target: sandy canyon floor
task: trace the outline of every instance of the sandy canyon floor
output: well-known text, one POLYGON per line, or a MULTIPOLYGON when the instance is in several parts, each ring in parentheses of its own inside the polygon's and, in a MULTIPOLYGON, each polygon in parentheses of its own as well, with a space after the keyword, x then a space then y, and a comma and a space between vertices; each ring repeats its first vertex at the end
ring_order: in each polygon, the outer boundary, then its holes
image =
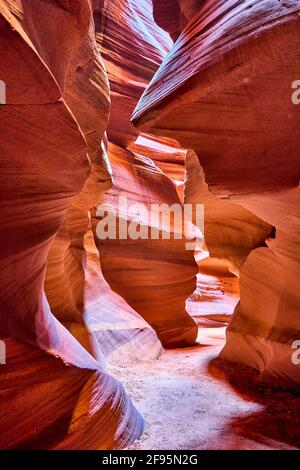
POLYGON ((138 409, 145 418, 146 428, 142 438, 133 445, 130 449, 158 450, 217 449, 300 449, 300 398, 299 394, 273 388, 261 382, 257 373, 250 368, 226 362, 217 357, 225 342, 225 328, 238 300, 237 289, 237 279, 229 274, 224 277, 212 275, 209 268, 198 277, 198 291, 201 296, 193 295, 187 303, 187 309, 197 322, 199 326, 198 344, 190 348, 168 350, 156 360, 123 367, 112 365, 109 372, 121 381, 138 409))
POLYGON ((219 352, 224 342, 225 328, 216 328, 202 328, 199 332, 199 344, 192 348, 169 350, 158 359, 147 363, 123 367, 112 367, 110 372, 122 382, 135 404, 146 420, 146 428, 143 436, 130 449, 161 450, 194 449, 296 449, 300 447, 300 396, 284 390, 275 390, 261 383, 256 373, 245 367, 229 364, 217 358, 219 352))

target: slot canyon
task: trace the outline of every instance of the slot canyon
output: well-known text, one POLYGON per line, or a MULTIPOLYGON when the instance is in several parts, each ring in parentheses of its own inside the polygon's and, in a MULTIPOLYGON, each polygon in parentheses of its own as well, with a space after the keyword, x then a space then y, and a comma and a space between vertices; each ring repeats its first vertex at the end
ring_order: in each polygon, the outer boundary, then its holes
POLYGON ((0 0, 0 180, 1 205, 0 258, 0 450, 158 450, 261 450, 300 450, 300 0, 0 0))

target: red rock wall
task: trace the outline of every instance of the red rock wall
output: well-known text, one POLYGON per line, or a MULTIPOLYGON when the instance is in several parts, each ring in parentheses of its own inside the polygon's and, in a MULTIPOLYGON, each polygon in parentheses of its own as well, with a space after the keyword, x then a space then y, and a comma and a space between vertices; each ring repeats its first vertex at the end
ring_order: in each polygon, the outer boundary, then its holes
POLYGON ((156 357, 161 353, 161 345, 150 324, 154 327, 166 346, 193 344, 197 333, 197 326, 185 311, 185 300, 194 289, 196 266, 191 252, 185 252, 182 242, 135 244, 98 244, 102 260, 92 238, 90 211, 107 198, 126 192, 129 181, 133 188, 133 201, 179 202, 174 184, 149 160, 130 152, 124 147, 135 142, 138 133, 130 123, 130 115, 137 101, 171 45, 171 39, 153 22, 151 2, 133 3, 126 1, 94 2, 74 0, 38 1, 4 0, 0 7, 1 62, 0 75, 7 87, 7 104, 0 107, 2 136, 1 191, 3 214, 1 221, 2 249, 0 263, 1 292, 0 337, 7 345, 7 364, 1 371, 1 397, 0 412, 1 448, 101 449, 127 446, 142 433, 143 421, 118 382, 104 372, 105 361, 132 361, 156 357), (112 185, 112 169, 116 174, 116 188, 109 189, 112 185), (105 133, 107 128, 111 145, 108 154, 105 133), (135 272, 128 269, 133 259, 138 268, 135 272), (100 53, 108 70, 111 92, 100 53), (103 279, 100 264, 110 285, 103 279), (120 276, 114 273, 112 266, 119 270, 120 276), (153 247, 158 253, 153 261, 153 247))
MULTIPOLYGON (((131 114, 138 100, 172 44, 168 35, 154 23, 151 1, 133 2, 126 0, 95 2, 97 6, 94 11, 97 41, 107 69, 111 91, 112 108, 108 130, 108 138, 112 144, 109 149, 109 157, 112 165, 114 186, 103 201, 117 207, 119 195, 127 195, 129 204, 136 202, 145 203, 150 210, 151 203, 181 204, 173 183, 154 166, 145 156, 155 157, 155 146, 161 148, 166 143, 149 139, 148 150, 134 143, 139 133, 130 122, 131 114), (138 157, 127 149, 131 144, 138 157)), ((101 263, 103 275, 114 291, 123 297, 155 330, 165 347, 180 346, 194 343, 197 335, 197 326, 185 310, 185 301, 195 288, 195 275, 198 269, 191 251, 186 253, 184 241, 180 244, 175 240, 166 241, 140 240, 99 240, 96 233, 96 227, 98 222, 97 217, 92 223, 95 236, 95 242, 101 254, 101 263), (186 267, 178 271, 178 265, 186 267), (173 260, 176 250, 178 259, 173 260)), ((171 159, 174 154, 174 149, 166 147, 165 152, 171 159)), ((127 217, 129 225, 132 216, 121 216, 127 217)), ((146 222, 150 228, 152 223, 146 222)))
MULTIPOLYGON (((97 163, 101 140, 107 124, 109 105, 107 79, 93 39, 92 13, 88 1, 23 2, 6 0, 0 4, 0 77, 6 83, 7 103, 0 108, 1 150, 1 246, 0 269, 1 288, 0 335, 7 348, 7 364, 1 368, 0 448, 74 448, 83 449, 120 447, 128 444, 142 433, 143 422, 119 383, 103 372, 102 363, 94 359, 53 315, 43 290, 47 258, 52 241, 59 249, 56 276, 48 278, 49 296, 54 304, 54 310, 65 307, 70 299, 74 301, 69 310, 78 307, 77 299, 72 299, 72 287, 63 290, 63 298, 51 298, 51 290, 61 286, 60 282, 67 287, 67 280, 73 271, 73 256, 77 249, 78 263, 81 262, 81 242, 86 216, 83 211, 87 203, 79 192, 93 182, 102 162, 97 163), (65 256, 66 273, 59 272, 65 256), (81 84, 87 80, 89 85, 83 90, 81 84), (79 214, 75 224, 74 213, 79 214)), ((94 190, 98 198, 99 188, 88 190, 88 205, 94 190)), ((56 259, 49 260, 55 267, 56 259)), ((62 291, 58 288, 57 297, 62 291)))
POLYGON ((170 34, 171 38, 175 41, 178 37, 186 25, 198 12, 205 0, 153 0, 153 7, 154 17, 157 24, 170 34))
POLYGON ((139 2, 128 0, 99 0, 94 2, 95 6, 94 13, 97 42, 103 58, 109 78, 112 104, 110 122, 108 129, 108 137, 110 141, 118 145, 125 147, 135 140, 139 133, 130 122, 132 112, 137 102, 166 54, 172 46, 172 42, 168 35, 156 25, 153 19, 152 5, 151 0, 139 2))
MULTIPOLYGON (((207 0, 185 27, 141 99, 133 116, 133 123, 143 131, 177 139, 184 147, 194 149, 200 162, 199 177, 188 183, 187 193, 200 202, 207 202, 209 189, 207 245, 220 246, 224 241, 231 253, 219 252, 218 256, 239 256, 242 248, 243 258, 248 255, 240 273, 241 299, 227 333, 227 341, 222 356, 234 361, 243 362, 256 368, 268 379, 277 384, 283 383, 296 387, 300 382, 299 368, 292 363, 292 343, 299 338, 299 317, 300 301, 296 285, 300 270, 299 257, 299 191, 300 169, 298 144, 300 135, 299 109, 291 102, 292 84, 298 76, 299 34, 299 2, 295 0, 287 3, 264 1, 235 2, 223 0, 207 0), (207 186, 203 190, 202 169, 207 186), (269 226, 275 227, 267 238, 269 226)), ((188 167, 193 164, 188 157, 188 167)))
POLYGON ((114 172, 114 187, 106 194, 105 203, 117 211, 117 227, 123 222, 128 230, 131 224, 137 223, 142 226, 148 239, 132 239, 100 240, 97 236, 97 225, 104 217, 93 214, 93 231, 95 235, 95 241, 100 253, 102 271, 111 288, 124 298, 132 308, 136 310, 154 329, 162 343, 166 347, 186 346, 195 342, 197 335, 197 326, 191 317, 185 311, 185 301, 196 288, 196 276, 198 269, 194 259, 193 252, 185 249, 185 239, 179 240, 174 239, 175 226, 172 222, 170 226, 171 231, 170 239, 162 240, 162 232, 167 229, 166 224, 151 219, 151 204, 181 205, 175 186, 155 165, 150 159, 135 155, 126 150, 111 144, 109 151, 111 161, 114 172), (119 195, 127 198, 128 212, 119 210, 119 195), (158 240, 150 239, 150 231, 153 227, 159 231, 158 240), (134 208, 134 204, 143 204, 147 210, 146 214, 139 212, 139 207, 134 208))

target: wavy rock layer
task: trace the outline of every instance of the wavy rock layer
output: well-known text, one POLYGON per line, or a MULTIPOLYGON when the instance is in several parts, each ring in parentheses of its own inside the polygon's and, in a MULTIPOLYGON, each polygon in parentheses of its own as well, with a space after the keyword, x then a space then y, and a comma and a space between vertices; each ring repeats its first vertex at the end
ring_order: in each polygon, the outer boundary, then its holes
POLYGON ((70 61, 63 94, 64 99, 74 115, 86 139, 88 156, 91 164, 91 172, 78 196, 73 199, 65 214, 63 225, 56 236, 48 255, 47 270, 45 286, 46 294, 52 310, 56 317, 65 324, 75 337, 97 358, 101 358, 101 352, 97 343, 85 326, 83 315, 84 311, 85 285, 85 259, 84 236, 89 226, 89 209, 100 201, 104 191, 111 186, 111 172, 104 142, 101 146, 108 120, 108 116, 110 107, 108 83, 103 64, 96 45, 94 26, 90 13, 90 22, 88 30, 81 43, 70 61))
POLYGON ((133 153, 151 158, 160 169, 175 183, 178 188, 184 182, 185 172, 185 166, 186 150, 180 148, 178 142, 171 139, 154 138, 156 136, 149 136, 141 134, 129 148, 133 153))
POLYGON ((103 58, 109 78, 112 102, 110 124, 108 128, 108 136, 110 141, 118 145, 125 147, 135 140, 139 132, 130 123, 131 114, 137 102, 168 51, 172 47, 172 42, 166 33, 155 24, 153 17, 151 0, 147 0, 140 2, 129 0, 96 0, 94 12, 97 42, 103 58))
POLYGON ((194 343, 197 335, 197 326, 185 310, 185 300, 195 289, 197 268, 192 251, 185 250, 185 239, 174 240, 174 233, 177 228, 170 222, 170 239, 162 240, 162 232, 167 230, 167 225, 157 219, 151 219, 151 204, 181 205, 174 185, 154 164, 150 159, 136 155, 111 143, 109 152, 114 174, 114 186, 107 194, 104 202, 109 214, 116 212, 117 228, 123 223, 126 231, 136 223, 138 233, 141 229, 146 238, 130 239, 100 240, 98 222, 104 219, 106 212, 95 214, 92 220, 95 240, 100 253, 102 270, 105 278, 114 291, 120 295, 153 327, 162 343, 166 347, 183 346, 194 343), (150 239, 150 229, 157 229, 159 239, 150 239), (120 195, 126 198, 127 210, 119 202, 120 195), (147 211, 141 209, 139 204, 143 204, 147 211))
MULTIPOLYGON (((91 21, 88 31, 69 66, 64 92, 64 98, 75 116, 86 138, 88 154, 91 162, 91 172, 80 193, 72 202, 65 215, 64 222, 52 245, 48 257, 46 281, 45 285, 47 297, 54 314, 71 332, 97 359, 102 361, 114 351, 114 357, 122 357, 123 362, 135 360, 142 355, 137 348, 144 343, 144 357, 156 357, 161 348, 155 332, 124 302, 119 302, 113 292, 105 286, 98 259, 97 268, 98 272, 93 279, 94 287, 88 280, 91 270, 95 273, 95 265, 86 265, 86 259, 93 260, 89 252, 94 250, 93 243, 84 244, 85 236, 89 227, 89 210, 99 204, 105 191, 112 185, 111 169, 107 153, 107 141, 104 132, 107 126, 110 99, 106 74, 95 38, 94 22, 91 21), (88 301, 92 292, 94 296, 91 309, 88 301), (128 347, 128 355, 124 354, 126 343, 128 347), (135 328, 133 328, 132 315, 135 319, 135 328)), ((134 20, 138 25, 142 10, 135 11, 127 2, 98 2, 98 9, 94 11, 97 24, 104 22, 104 33, 103 40, 106 46, 110 45, 114 50, 101 49, 108 58, 119 53, 119 69, 117 79, 129 88, 133 85, 128 82, 122 41, 130 34, 129 25, 134 20), (114 37, 115 27, 121 21, 128 30, 120 36, 114 37)), ((130 136, 130 113, 145 86, 147 75, 151 73, 147 67, 157 67, 160 60, 157 38, 155 38, 157 50, 153 47, 153 53, 145 63, 144 77, 136 78, 133 95, 129 101, 130 111, 123 112, 123 102, 118 103, 122 110, 117 116, 122 117, 121 129, 130 136)), ((117 129, 120 124, 114 117, 115 102, 119 100, 120 93, 113 96, 112 122, 111 129, 117 129)), ((138 66, 139 42, 132 53, 132 57, 136 62, 132 65, 134 72, 138 66)), ((133 40, 142 42, 144 30, 141 30, 133 40)), ((112 93, 117 85, 111 73, 111 83, 112 93)), ((147 16, 144 27, 149 29, 150 21, 147 16)))
POLYGON ((262 245, 271 232, 271 226, 260 219, 243 207, 218 198, 210 191, 205 179, 203 169, 195 152, 190 150, 186 155, 186 179, 184 199, 186 203, 194 204, 201 203, 205 205, 205 209, 204 228, 206 245, 211 257, 222 259, 229 261, 231 271, 239 275, 241 267, 251 250, 262 245))
MULTIPOLYGON (((182 160, 182 153, 166 140, 148 138, 146 145, 141 145, 135 141, 139 133, 130 122, 131 114, 139 98, 172 44, 167 34, 157 26, 153 19, 152 4, 150 0, 142 2, 134 2, 127 0, 95 2, 94 16, 96 27, 96 38, 107 69, 111 89, 112 109, 108 131, 108 138, 112 144, 109 149, 109 158, 112 163, 114 178, 114 188, 108 192, 104 203, 110 203, 117 209, 119 196, 127 196, 129 204, 144 203, 150 212, 151 203, 180 203, 173 184, 146 156, 156 159, 162 158, 169 162, 176 153, 182 160), (138 156, 126 149, 131 145, 138 156)), ((185 300, 195 289, 197 266, 191 253, 186 252, 184 241, 170 240, 134 240, 127 239, 99 240, 96 233, 96 225, 100 221, 96 219, 92 222, 96 245, 99 249, 103 274, 112 289, 124 298, 132 308, 152 326, 165 347, 180 346, 194 343, 197 335, 197 326, 185 310, 185 300)), ((117 219, 133 223, 133 214, 118 214, 117 219)), ((150 220, 144 222, 148 230, 152 229, 150 220)))
MULTIPOLYGON (((100 142, 106 125, 108 110, 107 86, 103 67, 96 53, 92 32, 93 25, 89 1, 22 2, 5 0, 0 5, 0 76, 6 84, 8 103, 0 108, 1 154, 1 242, 0 273, 1 287, 0 336, 7 345, 7 364, 1 368, 1 399, 0 408, 1 448, 108 448, 126 445, 142 433, 143 421, 127 398, 121 385, 101 371, 100 365, 52 314, 43 290, 49 248, 66 215, 66 223, 55 242, 60 248, 59 261, 52 260, 64 285, 72 273, 75 260, 81 264, 81 250, 84 197, 75 199, 82 187, 93 180, 87 178, 91 171, 95 178, 100 142), (72 211, 79 214, 77 228, 71 216, 72 211), (65 258, 66 273, 61 273, 59 267, 65 258), (82 78, 88 79, 88 86, 82 91, 82 78)), ((73 300, 70 310, 80 307, 81 297, 71 299, 72 285, 69 291, 64 291, 63 306, 66 300, 73 300)), ((48 286, 50 295, 53 282, 57 281, 54 275, 48 286)), ((59 311, 59 299, 52 299, 59 311)))
MULTIPOLYGON (((243 362, 259 369, 268 380, 297 387, 300 382, 299 368, 292 363, 292 341, 299 338, 299 315, 300 301, 295 283, 300 274, 299 253, 299 190, 300 166, 298 145, 300 134, 299 109, 291 102, 292 84, 298 75, 299 34, 300 8, 298 0, 286 3, 265 1, 234 2, 223 0, 207 0, 185 28, 144 94, 133 116, 133 122, 144 131, 175 138, 186 148, 194 148, 200 163, 199 178, 192 181, 188 194, 194 193, 199 202, 205 200, 208 189, 212 195, 209 204, 218 204, 215 198, 220 198, 220 205, 215 214, 226 213, 213 222, 212 228, 217 240, 217 233, 213 225, 218 224, 222 240, 227 243, 237 239, 248 249, 239 254, 240 248, 231 247, 230 251, 244 256, 251 250, 241 271, 241 300, 227 334, 227 343, 222 355, 232 360, 243 362), (262 239, 268 228, 268 224, 275 227, 265 244, 262 239), (227 213, 233 223, 231 228, 226 225, 227 213), (203 185, 202 169, 208 186, 203 185), (259 239, 262 246, 257 248, 259 239)), ((209 244, 210 228, 207 235, 209 244)))
POLYGON ((5 366, 5 373, 1 373, 0 391, 1 395, 0 412, 0 427, 2 431, 0 439, 0 449, 111 449, 127 445, 139 436, 143 425, 140 415, 133 407, 122 386, 110 376, 99 370, 92 370, 92 365, 87 360, 84 368, 68 366, 60 359, 10 337, 4 337, 7 347, 7 362, 5 366), (19 410, 13 414, 11 410, 19 410), (122 411, 116 412, 119 407, 122 411))
POLYGON ((85 292, 84 319, 90 332, 92 332, 101 348, 101 352, 110 364, 124 365, 156 359, 163 352, 161 344, 154 331, 150 326, 123 298, 113 291, 104 278, 100 268, 101 263, 98 250, 95 243, 92 231, 89 229, 84 238, 84 243, 87 255, 85 283, 85 292))
POLYGON ((154 17, 157 23, 165 30, 169 33, 173 40, 176 40, 185 26, 193 17, 198 11, 200 6, 204 3, 205 0, 153 0, 153 7, 154 17))

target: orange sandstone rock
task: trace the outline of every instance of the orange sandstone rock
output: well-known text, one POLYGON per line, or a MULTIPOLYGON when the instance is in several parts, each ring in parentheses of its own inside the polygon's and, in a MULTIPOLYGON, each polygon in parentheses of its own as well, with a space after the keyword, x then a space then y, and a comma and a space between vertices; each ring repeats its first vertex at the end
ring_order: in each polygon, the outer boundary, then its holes
MULTIPOLYGON (((130 117, 136 103, 172 44, 167 34, 157 26, 153 19, 152 4, 150 0, 142 2, 130 2, 126 0, 114 0, 95 3, 94 13, 97 41, 107 69, 111 90, 112 108, 108 132, 108 139, 112 144, 109 149, 109 158, 112 163, 114 186, 107 194, 105 202, 110 201, 117 207, 119 196, 127 195, 130 203, 145 203, 149 210, 151 203, 180 203, 174 185, 145 155, 155 159, 163 154, 170 160, 175 153, 181 153, 165 141, 148 140, 146 146, 140 146, 136 139, 139 133, 130 122, 130 117), (131 146, 136 155, 125 148, 131 146)), ((158 240, 134 240, 117 238, 113 240, 99 240, 96 233, 97 219, 92 222, 96 245, 99 249, 103 274, 112 289, 124 298, 132 308, 154 328, 164 346, 182 346, 193 343, 197 335, 197 326, 185 310, 185 300, 194 290, 197 267, 192 253, 185 252, 185 242, 158 240), (183 265, 184 269, 178 270, 178 263, 183 265), (175 251, 178 259, 175 263, 175 251)), ((131 216, 123 214, 119 219, 131 222, 131 216)), ((151 229, 151 222, 146 221, 147 228, 151 229)), ((96 207, 92 216, 96 217, 96 207)))
MULTIPOLYGON (((256 368, 267 378, 277 384, 286 384, 297 387, 300 382, 299 367, 292 362, 292 343, 299 338, 299 317, 300 301, 296 285, 300 270, 299 255, 299 192, 300 166, 299 155, 300 119, 299 108, 292 102, 293 84, 298 74, 300 5, 298 1, 284 2, 255 1, 235 2, 220 0, 206 0, 186 26, 142 97, 133 115, 133 123, 143 131, 177 139, 182 146, 195 151, 204 174, 206 194, 202 193, 201 178, 195 178, 187 191, 204 200, 210 190, 209 204, 220 202, 215 214, 215 221, 209 218, 208 223, 219 224, 219 241, 216 230, 213 243, 215 247, 224 240, 238 240, 238 246, 234 243, 229 251, 238 253, 245 241, 249 254, 241 270, 241 300, 227 334, 227 343, 222 355, 231 360, 243 362, 256 368), (269 226, 276 227, 264 243, 263 236, 269 226)), ((210 228, 207 234, 209 244, 210 228)))
MULTIPOLYGON (((57 267, 59 272, 62 259, 66 259, 66 272, 62 275, 70 279, 76 252, 81 263, 81 249, 84 197, 76 198, 80 191, 94 180, 87 179, 90 173, 95 177, 100 144, 106 125, 109 103, 104 70, 98 58, 91 32, 92 19, 89 1, 5 1, 0 4, 0 77, 6 83, 7 97, 6 104, 0 107, 1 157, 1 242, 0 273, 1 285, 0 338, 5 341, 7 352, 7 364, 0 369, 1 397, 0 410, 1 448, 71 448, 86 449, 109 448, 127 445, 142 433, 143 421, 127 397, 121 385, 103 372, 102 363, 94 358, 55 317, 51 311, 43 289, 48 253, 53 240, 61 250, 57 267), (84 91, 81 85, 83 77, 90 82, 84 91), (76 211, 80 214, 77 227, 73 215, 76 211), (56 240, 56 236, 66 215, 66 222, 56 240)), ((62 304, 70 300, 73 285, 63 291, 62 304)), ((54 299, 59 310, 59 299, 54 299)), ((87 192, 90 205, 90 188, 87 192)), ((71 306, 78 305, 76 298, 71 306)))
POLYGON ((153 19, 152 4, 151 0, 147 0, 140 2, 134 2, 126 0, 99 0, 94 2, 95 6, 94 13, 97 43, 106 67, 110 84, 111 98, 112 105, 111 110, 110 124, 108 128, 108 137, 110 141, 118 145, 125 147, 135 140, 139 132, 130 123, 131 114, 137 102, 166 54, 172 45, 172 41, 164 31, 157 26, 153 19))
POLYGON ((195 288, 196 274, 198 270, 193 256, 193 252, 185 249, 185 238, 174 240, 174 233, 177 229, 171 218, 170 231, 170 239, 162 239, 162 234, 168 227, 156 219, 151 220, 151 204, 181 205, 175 186, 154 164, 151 160, 145 157, 137 156, 122 148, 111 144, 109 150, 114 176, 114 187, 108 191, 104 203, 112 207, 107 212, 116 211, 117 229, 122 222, 128 231, 129 224, 138 224, 137 231, 143 230, 148 238, 128 239, 122 240, 119 236, 114 240, 110 239, 100 240, 97 234, 97 225, 106 215, 94 212, 92 221, 96 244, 99 250, 103 275, 113 290, 123 297, 133 309, 137 311, 154 329, 165 347, 179 347, 194 343, 197 336, 197 327, 194 321, 185 311, 185 301, 195 288), (123 211, 123 206, 119 209, 119 195, 125 196, 128 209, 123 211), (151 228, 157 229, 159 239, 150 238, 151 228), (137 203, 145 205, 146 213, 141 210, 137 203))

